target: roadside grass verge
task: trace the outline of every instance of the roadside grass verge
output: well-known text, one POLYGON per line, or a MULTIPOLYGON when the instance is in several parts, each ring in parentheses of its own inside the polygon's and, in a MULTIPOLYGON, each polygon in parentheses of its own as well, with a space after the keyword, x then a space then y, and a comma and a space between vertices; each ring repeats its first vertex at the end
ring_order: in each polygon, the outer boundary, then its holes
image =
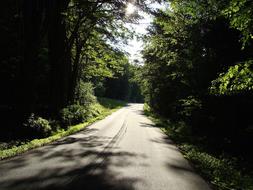
POLYGON ((106 98, 101 97, 97 97, 97 99, 100 105, 104 107, 104 109, 117 109, 122 107, 126 105, 127 103, 123 101, 117 100, 106 98))
POLYGON ((191 129, 182 122, 173 123, 166 119, 152 113, 151 109, 146 105, 144 105, 144 112, 154 123, 158 127, 166 134, 175 142, 186 159, 187 159, 192 163, 194 167, 215 189, 220 190, 253 190, 253 173, 248 170, 246 163, 240 163, 239 159, 228 155, 224 153, 220 154, 214 154, 209 151, 208 147, 208 143, 205 138, 196 137, 191 134, 191 129), (243 164, 246 167, 242 167, 243 164))
POLYGON ((9 144, 1 145, 0 148, 0 160, 15 156, 35 148, 40 147, 47 144, 57 140, 80 131, 84 129, 88 126, 97 121, 103 119, 107 116, 126 105, 126 102, 120 101, 104 98, 98 98, 98 103, 92 105, 94 110, 97 112, 97 116, 89 119, 83 123, 71 126, 66 129, 62 129, 57 131, 52 135, 46 138, 36 139, 34 139, 30 141, 17 142, 13 142, 8 145, 9 144))

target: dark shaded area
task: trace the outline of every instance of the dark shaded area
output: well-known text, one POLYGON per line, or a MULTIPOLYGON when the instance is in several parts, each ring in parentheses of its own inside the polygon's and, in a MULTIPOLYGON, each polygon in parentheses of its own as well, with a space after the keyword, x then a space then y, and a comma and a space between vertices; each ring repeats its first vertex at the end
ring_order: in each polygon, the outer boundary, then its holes
POLYGON ((30 139, 45 137, 55 129, 82 122, 87 119, 84 113, 76 119, 72 111, 85 112, 92 117, 97 110, 91 110, 90 104, 95 103, 94 88, 97 96, 104 96, 116 99, 135 102, 142 102, 143 98, 140 92, 139 84, 133 80, 137 66, 130 65, 126 55, 107 42, 116 40, 118 34, 122 37, 123 32, 116 32, 117 20, 124 20, 125 15, 121 13, 127 0, 113 1, 85 1, 79 0, 72 2, 68 0, 9 0, 1 4, 0 13, 0 40, 1 44, 0 65, 0 84, 2 88, 0 95, 0 113, 1 117, 0 142, 7 142, 15 140, 23 141, 30 139), (70 111, 71 106, 80 109, 70 111), (45 128, 49 128, 49 124, 52 128, 45 132, 45 128), (31 123, 27 121, 34 115, 31 123), (98 93, 99 84, 101 86, 100 93, 98 93), (30 124, 35 120, 35 126, 30 124), (44 120, 37 121, 39 117, 44 120))
POLYGON ((32 168, 28 168, 36 173, 30 177, 22 178, 22 176, 18 176, 18 179, 10 179, 7 181, 1 181, 0 190, 9 189, 22 190, 39 189, 43 190, 50 189, 77 189, 75 190, 84 189, 106 189, 111 190, 115 189, 126 190, 130 190, 134 189, 134 184, 140 179, 132 178, 123 178, 110 168, 111 164, 111 159, 115 158, 119 158, 125 162, 113 163, 117 167, 129 166, 130 162, 127 162, 129 158, 143 156, 127 152, 118 152, 116 147, 107 147, 103 150, 98 150, 98 148, 106 144, 110 144, 111 138, 92 135, 97 130, 88 129, 78 134, 81 135, 88 135, 88 137, 78 138, 71 136, 47 146, 26 153, 20 157, 19 157, 1 162, 1 176, 8 172, 16 169, 21 171, 30 164, 30 159, 35 159, 46 167, 32 168), (81 161, 86 159, 90 159, 89 164, 85 164, 81 161), (65 148, 61 150, 56 150, 64 146, 65 148), (58 163, 66 163, 66 166, 59 164, 58 163))
POLYGON ((104 91, 103 96, 114 99, 124 100, 125 101, 135 103, 143 103, 144 101, 144 97, 142 94, 140 87, 140 82, 135 78, 139 71, 140 73, 143 66, 135 65, 128 64, 124 66, 124 70, 123 73, 116 74, 115 78, 107 78, 104 82, 104 91))
POLYGON ((1 44, 0 67, 1 85, 4 89, 0 95, 0 113, 2 116, 2 124, 0 130, 0 139, 6 141, 18 138, 25 138, 30 133, 21 127, 31 113, 35 113, 45 118, 55 117, 60 109, 64 107, 70 101, 66 95, 68 92, 68 75, 66 72, 66 65, 72 65, 68 61, 68 57, 61 57, 66 54, 64 49, 65 43, 65 34, 62 11, 66 9, 67 0, 60 1, 56 0, 51 1, 45 0, 40 1, 36 0, 32 1, 28 0, 21 1, 13 0, 2 3, 0 10, 1 14, 0 20, 1 24, 0 37, 1 44))
MULTIPOLYGON (((252 78, 252 64, 249 70, 249 74, 244 78, 231 72, 229 80, 225 78, 220 88, 227 89, 227 93, 222 94, 218 89, 215 93, 212 91, 215 81, 221 73, 229 73, 228 70, 241 63, 243 64, 253 59, 252 40, 248 41, 247 45, 242 48, 242 31, 236 29, 232 27, 229 18, 221 14, 225 2, 221 3, 217 2, 211 3, 207 6, 208 2, 188 1, 182 1, 182 3, 174 2, 178 12, 161 12, 156 15, 157 22, 155 21, 150 31, 151 38, 148 41, 146 50, 143 53, 145 60, 143 75, 144 80, 143 85, 145 92, 145 100, 151 108, 152 112, 175 123, 183 123, 187 129, 185 130, 192 134, 192 138, 203 139, 203 144, 218 155, 225 153, 238 158, 252 163, 253 155, 248 147, 253 146, 253 119, 252 115, 253 99, 253 95, 251 87, 236 91, 228 91, 235 86, 245 85, 246 78, 249 82, 252 78), (231 81, 238 79, 238 84, 233 84, 231 81), (200 15, 206 15, 202 17, 197 17, 200 15), (192 17, 188 15, 195 15, 192 17)), ((172 129, 181 131, 182 125, 179 125, 172 129)), ((238 69, 242 73, 246 71, 238 69)), ((238 17, 243 11, 242 7, 242 12, 238 13, 238 17)), ((248 10, 252 13, 252 8, 248 10)))
MULTIPOLYGON (((101 164, 89 164, 88 166, 68 171, 69 172, 64 172, 64 168, 50 169, 46 169, 39 172, 39 174, 29 178, 19 180, 11 181, 2 184, 2 189, 13 189, 17 190, 26 189, 43 189, 41 190, 48 189, 77 189, 77 190, 86 188, 91 189, 116 189, 129 190, 134 189, 133 184, 139 179, 129 178, 117 179, 117 174, 116 174, 108 169, 108 161, 105 161, 101 164)), ((126 153, 122 153, 118 155, 110 154, 112 155, 104 155, 109 157, 118 156, 122 156, 126 158, 128 156, 126 153)), ((66 161, 68 160, 66 157, 66 161)))

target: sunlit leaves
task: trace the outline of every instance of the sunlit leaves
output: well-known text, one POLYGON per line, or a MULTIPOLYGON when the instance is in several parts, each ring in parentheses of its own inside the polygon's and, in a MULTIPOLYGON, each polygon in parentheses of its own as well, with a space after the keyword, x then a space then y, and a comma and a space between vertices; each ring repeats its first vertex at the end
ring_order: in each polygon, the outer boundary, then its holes
POLYGON ((118 50, 114 48, 109 44, 106 41, 99 33, 93 32, 93 34, 90 38, 86 44, 86 50, 82 52, 83 56, 82 62, 84 70, 83 73, 83 79, 84 77, 86 81, 95 77, 100 78, 109 77, 114 77, 115 74, 118 73, 122 72, 124 64, 128 63, 128 60, 124 54, 118 50))
POLYGON ((226 73, 221 73, 219 77, 216 80, 212 81, 212 85, 210 89, 210 92, 215 95, 229 95, 247 92, 252 92, 253 90, 253 60, 251 60, 244 63, 241 63, 234 66, 230 67, 226 73))
POLYGON ((253 41, 253 1, 249 0, 231 0, 229 5, 223 10, 223 14, 229 18, 231 26, 241 31, 243 35, 242 39, 243 45, 243 47, 253 41))

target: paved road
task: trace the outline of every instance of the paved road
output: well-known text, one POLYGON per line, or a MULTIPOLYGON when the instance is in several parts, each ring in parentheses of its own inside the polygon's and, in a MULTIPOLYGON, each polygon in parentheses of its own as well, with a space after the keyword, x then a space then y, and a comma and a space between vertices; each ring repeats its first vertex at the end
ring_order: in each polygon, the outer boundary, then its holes
POLYGON ((85 189, 90 190, 105 190, 109 189, 118 190, 210 190, 209 186, 197 175, 172 142, 157 128, 153 126, 152 122, 143 115, 142 104, 132 104, 121 109, 105 119, 94 124, 83 131, 65 138, 52 144, 33 150, 14 158, 6 160, 0 162, 0 190, 28 190, 32 189, 73 190, 81 190, 85 189))

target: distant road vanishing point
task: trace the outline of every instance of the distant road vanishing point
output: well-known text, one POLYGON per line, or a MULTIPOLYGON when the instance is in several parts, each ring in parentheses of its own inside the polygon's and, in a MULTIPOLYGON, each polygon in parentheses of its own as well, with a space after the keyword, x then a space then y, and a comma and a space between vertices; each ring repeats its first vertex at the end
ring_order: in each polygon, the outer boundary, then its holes
POLYGON ((160 129, 155 127, 151 121, 143 114, 143 104, 130 104, 100 121, 95 123, 79 133, 69 136, 51 144, 27 152, 19 156, 6 160, 0 161, 0 190, 85 190, 154 190, 211 190, 208 184, 198 175, 184 158, 177 148, 160 129))

